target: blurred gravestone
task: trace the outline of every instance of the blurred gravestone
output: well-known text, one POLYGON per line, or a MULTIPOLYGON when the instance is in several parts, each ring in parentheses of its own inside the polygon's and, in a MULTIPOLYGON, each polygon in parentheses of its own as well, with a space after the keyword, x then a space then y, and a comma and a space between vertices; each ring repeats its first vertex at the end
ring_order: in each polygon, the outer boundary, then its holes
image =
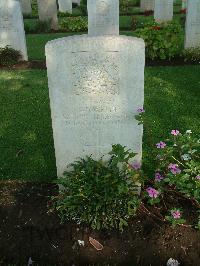
POLYGON ((164 0, 166 1, 160 0, 155 0, 154 18, 156 22, 164 22, 171 21, 173 18, 173 0, 164 0))
POLYGON ((119 35, 119 0, 89 0, 87 1, 88 11, 88 34, 93 36, 102 35, 119 35))
POLYGON ((20 0, 22 11, 23 14, 31 14, 32 12, 31 4, 31 0, 20 0))
POLYGON ((198 47, 200 47, 200 0, 188 0, 187 3, 188 7, 187 5, 186 25, 185 40, 185 48, 198 47))
POLYGON ((38 6, 39 20, 44 21, 50 22, 51 28, 52 29, 57 30, 58 28, 57 8, 57 5, 56 0, 37 0, 38 6))
POLYGON ((58 0, 59 7, 59 11, 62 12, 66 13, 64 12, 72 13, 72 0, 58 0))
POLYGON ((16 0, 1 0, 0 3, 0 47, 10 46, 10 47, 21 52, 23 60, 27 60, 27 52, 25 36, 24 28, 23 19, 20 2, 16 0))
POLYGON ((141 0, 140 3, 140 7, 142 12, 147 11, 153 11, 154 9, 154 1, 156 0, 141 0))

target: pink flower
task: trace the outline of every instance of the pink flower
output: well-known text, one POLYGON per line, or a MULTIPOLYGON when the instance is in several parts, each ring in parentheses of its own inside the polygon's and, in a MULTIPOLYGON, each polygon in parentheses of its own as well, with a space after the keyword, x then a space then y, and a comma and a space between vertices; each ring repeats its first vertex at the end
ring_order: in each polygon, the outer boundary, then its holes
POLYGON ((141 163, 136 161, 134 162, 131 164, 130 163, 130 167, 136 170, 142 169, 141 168, 141 163))
POLYGON ((171 133, 172 135, 177 136, 180 132, 177 130, 172 130, 171 133))
POLYGON ((170 163, 168 167, 168 168, 171 172, 172 174, 177 175, 175 174, 180 174, 181 173, 181 169, 179 168, 177 164, 174 164, 170 163))
POLYGON ((145 112, 144 108, 140 108, 136 110, 138 111, 136 112, 140 113, 144 113, 145 112))
POLYGON ((156 173, 155 174, 155 181, 159 182, 165 178, 158 172, 156 173))
POLYGON ((173 210, 175 211, 171 211, 171 215, 172 215, 174 219, 180 219, 181 217, 181 212, 178 210, 173 210))
POLYGON ((150 198, 157 198, 159 194, 159 192, 155 189, 151 187, 147 188, 146 190, 150 198))
POLYGON ((197 175, 196 178, 198 180, 200 180, 200 175, 197 175))
POLYGON ((156 144, 156 146, 157 148, 161 149, 165 148, 166 144, 166 143, 162 141, 156 144))

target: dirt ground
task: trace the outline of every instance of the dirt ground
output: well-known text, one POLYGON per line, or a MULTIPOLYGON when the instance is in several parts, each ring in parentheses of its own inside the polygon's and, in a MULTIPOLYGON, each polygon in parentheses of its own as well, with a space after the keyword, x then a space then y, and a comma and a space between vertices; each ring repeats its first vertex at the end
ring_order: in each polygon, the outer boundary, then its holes
MULTIPOLYGON (((85 227, 69 223, 61 226, 59 219, 56 214, 48 213, 47 203, 50 197, 58 192, 57 186, 51 184, 12 182, 0 182, 0 265, 28 265, 29 260, 29 265, 67 265, 71 266, 86 265, 121 265, 125 266, 144 265, 166 265, 167 260, 171 257, 178 260, 182 265, 189 266, 200 266, 200 233, 193 228, 185 226, 178 226, 174 229, 167 224, 160 221, 150 216, 140 213, 130 223, 129 227, 122 233, 115 231, 102 231, 98 232, 85 227), (90 236, 99 241, 104 247, 102 251, 96 251, 94 247, 90 244, 88 240, 90 236), (80 246, 77 240, 85 240, 85 246, 80 246), (30 264, 31 259, 34 263, 30 264)), ((185 208, 184 212, 188 223, 192 223, 195 212, 188 202, 184 203, 185 208)), ((174 200, 173 197, 168 196, 169 202, 174 200)))

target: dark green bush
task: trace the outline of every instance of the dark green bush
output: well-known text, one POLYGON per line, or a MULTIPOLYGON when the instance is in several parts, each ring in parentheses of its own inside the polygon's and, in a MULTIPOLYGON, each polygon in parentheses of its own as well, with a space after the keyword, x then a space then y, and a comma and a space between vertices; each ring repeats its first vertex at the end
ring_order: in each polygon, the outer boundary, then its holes
POLYGON ((80 8, 83 14, 83 15, 87 15, 87 0, 81 0, 80 4, 80 8))
POLYGON ((145 26, 144 28, 136 30, 136 35, 144 39, 146 47, 146 57, 152 59, 170 59, 174 57, 179 54, 182 48, 182 39, 181 32, 182 30, 180 24, 176 22, 167 23, 163 24, 159 24, 154 22, 155 23, 150 23, 145 26))
POLYGON ((87 31, 88 27, 87 18, 82 17, 78 16, 80 17, 73 17, 63 18, 61 22, 60 23, 60 28, 67 31, 72 32, 74 32, 87 31))
POLYGON ((81 159, 70 165, 69 170, 64 173, 64 177, 58 179, 57 183, 64 188, 57 197, 53 197, 54 208, 58 211, 62 221, 69 220, 73 220, 79 223, 86 223, 95 229, 108 228, 115 228, 122 230, 124 226, 128 226, 128 219, 134 215, 139 204, 138 188, 137 184, 140 174, 140 170, 135 170, 129 165, 128 161, 136 155, 120 145, 113 145, 112 151, 109 153, 110 159, 97 161, 88 156, 86 159, 81 159))
POLYGON ((28 33, 46 33, 51 31, 51 24, 50 20, 48 21, 42 21, 38 20, 34 23, 30 23, 32 24, 27 23, 26 22, 24 26, 25 28, 25 32, 28 33))
POLYGON ((185 49, 183 52, 183 56, 185 60, 185 61, 189 61, 198 62, 200 63, 200 47, 198 48, 193 48, 185 49))
POLYGON ((18 62, 22 59, 22 56, 20 52, 15 50, 12 48, 8 46, 4 47, 6 48, 0 48, 0 65, 5 66, 10 66, 17 63, 18 62))

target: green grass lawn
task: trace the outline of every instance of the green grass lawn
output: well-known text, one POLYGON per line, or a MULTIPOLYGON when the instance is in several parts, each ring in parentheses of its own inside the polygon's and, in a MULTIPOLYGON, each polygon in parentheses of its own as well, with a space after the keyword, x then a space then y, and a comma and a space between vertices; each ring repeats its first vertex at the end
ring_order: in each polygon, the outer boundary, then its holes
MULTIPOLYGON (((45 70, 25 70, 21 71, 0 71, 0 111, 1 115, 0 124, 0 179, 21 179, 29 181, 49 181, 54 179, 56 175, 55 159, 54 152, 49 103, 48 92, 47 79, 45 70)), ((200 73, 200 66, 185 66, 183 67, 158 67, 146 68, 145 73, 145 107, 149 120, 152 131, 153 139, 155 143, 168 134, 171 130, 176 128, 182 131, 189 129, 196 133, 199 131, 200 125, 199 115, 200 113, 200 83, 199 79, 200 73)), ((145 126, 144 141, 144 155, 149 157, 149 161, 145 161, 147 169, 151 169, 151 151, 148 133, 149 130, 145 126)))
MULTIPOLYGON (((45 46, 48 41, 55 39, 73 35, 78 34, 78 35, 83 34, 87 34, 82 32, 83 33, 59 33, 41 34, 27 34, 26 37, 27 45, 29 60, 44 60, 45 58, 45 46)), ((134 36, 134 32, 128 31, 124 32, 122 32, 120 33, 126 35, 130 36, 134 36)))

